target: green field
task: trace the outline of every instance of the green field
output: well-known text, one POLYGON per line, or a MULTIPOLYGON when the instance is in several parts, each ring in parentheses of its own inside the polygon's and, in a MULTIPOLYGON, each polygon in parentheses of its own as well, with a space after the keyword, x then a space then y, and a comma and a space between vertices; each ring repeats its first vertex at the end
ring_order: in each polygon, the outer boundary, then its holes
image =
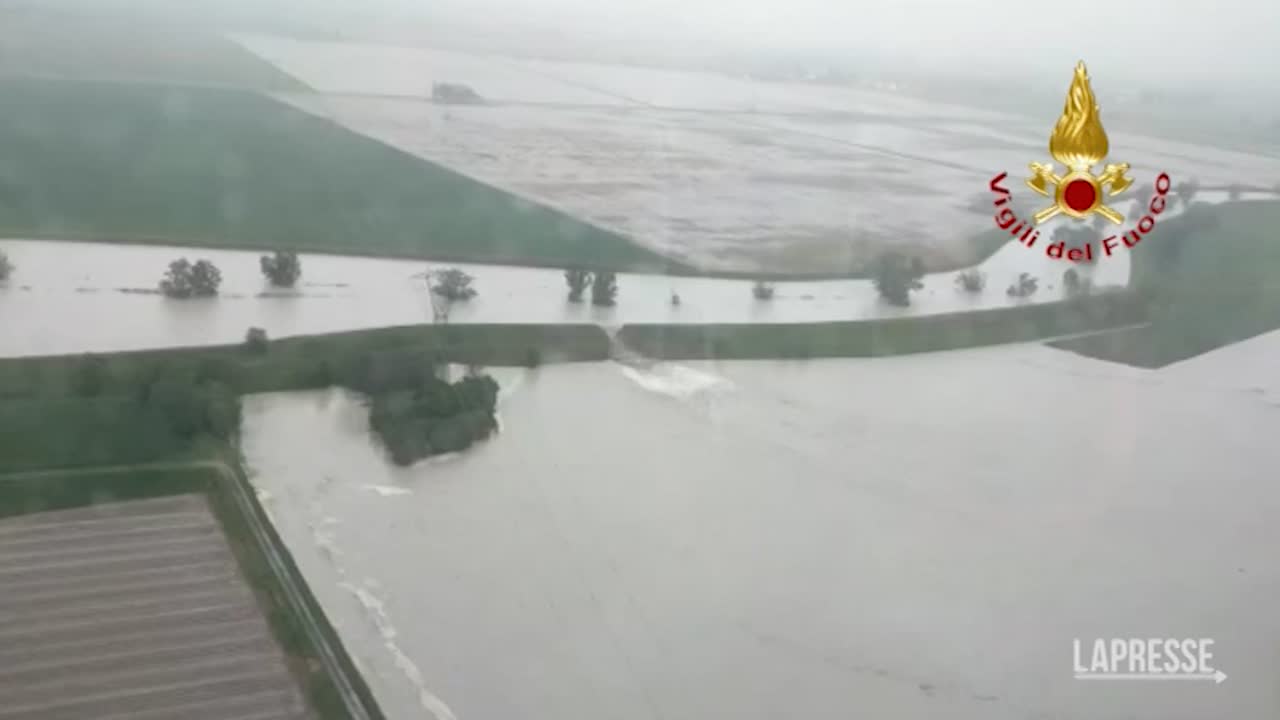
POLYGON ((281 248, 332 253, 563 266, 576 264, 635 270, 689 270, 620 236, 510 195, 247 90, 0 78, 0 159, 0 236, 166 243, 235 248, 281 248))
POLYGON ((0 7, 0 71, 3 75, 119 82, 145 82, 195 86, 230 86, 268 91, 304 89, 301 83, 217 33, 130 12, 94 16, 83 13, 32 13, 12 12, 0 7))
POLYGON ((1160 225, 1133 250, 1133 284, 1152 298, 1150 327, 1120 333, 1061 342, 1054 346, 1101 359, 1155 369, 1280 327, 1280 203, 1272 201, 1247 201, 1193 207, 1193 211, 1160 225))
POLYGON ((1147 310, 1144 301, 1131 293, 1111 293, 1065 302, 1040 304, 984 311, 870 321, 788 324, 624 325, 618 337, 626 346, 646 356, 665 359, 733 359, 869 357, 940 351, 1007 343, 1024 342, 1135 325, 1146 322, 1147 310))
POLYGON ((598 326, 480 325, 456 326, 427 325, 370 330, 273 340, 264 354, 251 353, 239 345, 120 353, 96 358, 91 390, 84 381, 89 360, 82 356, 66 356, 0 359, 0 472, 56 467, 73 467, 225 457, 225 445, 206 437, 188 438, 175 431, 168 420, 145 407, 137 398, 140 380, 157 377, 161 371, 223 384, 236 394, 313 389, 351 383, 353 368, 366 359, 406 353, 434 361, 481 365, 527 366, 547 362, 603 360, 609 357, 609 339, 598 326))

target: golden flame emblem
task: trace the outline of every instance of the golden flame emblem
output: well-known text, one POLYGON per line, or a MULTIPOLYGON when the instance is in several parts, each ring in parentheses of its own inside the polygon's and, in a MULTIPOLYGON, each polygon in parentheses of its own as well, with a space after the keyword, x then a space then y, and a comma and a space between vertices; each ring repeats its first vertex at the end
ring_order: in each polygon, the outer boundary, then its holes
POLYGON ((1116 224, 1123 222, 1123 215, 1102 203, 1104 188, 1109 196, 1119 195, 1134 182, 1127 177, 1128 163, 1107 164, 1099 176, 1093 176, 1092 168, 1105 158, 1109 150, 1108 138, 1100 120, 1100 112, 1090 84, 1085 64, 1082 60, 1077 64, 1067 95, 1062 115, 1050 135, 1049 148, 1052 157, 1067 168, 1067 175, 1060 177, 1054 172, 1054 166, 1040 163, 1029 164, 1033 174, 1026 184, 1041 195, 1050 196, 1049 184, 1055 186, 1052 194, 1055 204, 1035 214, 1035 222, 1039 224, 1061 213, 1080 220, 1096 212, 1116 224))

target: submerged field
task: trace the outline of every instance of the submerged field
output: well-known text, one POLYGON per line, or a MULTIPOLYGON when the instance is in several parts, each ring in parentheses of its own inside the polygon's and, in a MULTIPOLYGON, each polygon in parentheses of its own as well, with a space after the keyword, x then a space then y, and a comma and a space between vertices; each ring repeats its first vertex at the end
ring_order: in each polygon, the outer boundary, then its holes
MULTIPOLYGON (((935 270, 971 265, 995 249, 974 238, 991 227, 989 199, 973 204, 996 172, 1023 173, 1029 162, 1047 160, 1048 135, 1062 108, 1060 98, 1030 118, 880 93, 802 83, 760 82, 701 72, 533 59, 415 47, 394 47, 261 36, 235 37, 243 46, 314 89, 314 93, 284 92, 277 96, 311 113, 525 197, 547 202, 598 224, 623 231, 642 244, 692 264, 719 270, 856 275, 886 247, 917 253, 935 270), (432 82, 467 83, 490 102, 481 107, 430 103, 432 82)), ((1280 176, 1280 160, 1122 133, 1111 134, 1114 159, 1130 163, 1138 185, 1149 185, 1162 170, 1181 180, 1195 176, 1207 185, 1237 182, 1270 188, 1280 176)))

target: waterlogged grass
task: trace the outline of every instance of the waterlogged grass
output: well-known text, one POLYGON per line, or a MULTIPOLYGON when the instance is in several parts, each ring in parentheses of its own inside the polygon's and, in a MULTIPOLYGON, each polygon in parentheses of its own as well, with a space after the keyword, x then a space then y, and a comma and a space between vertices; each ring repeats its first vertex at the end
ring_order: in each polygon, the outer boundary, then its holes
POLYGON ((1120 292, 1068 301, 977 312, 908 317, 887 320, 796 324, 629 325, 620 330, 619 340, 643 355, 667 359, 754 359, 779 358, 866 357, 949 350, 1005 343, 1022 342, 1140 324, 1146 321, 1146 304, 1136 295, 1120 292))
POLYGON ((1054 346, 1101 359, 1152 368, 1164 366, 1280 327, 1280 203, 1272 201, 1246 201, 1194 207, 1192 211, 1161 224, 1133 249, 1133 283, 1151 296, 1150 327, 1125 332, 1061 342, 1054 346))
POLYGON ((635 270, 689 270, 618 235, 586 224, 552 209, 535 205, 255 93, 224 89, 6 78, 0 81, 5 111, 0 114, 0 235, 69 239, 167 243, 231 248, 284 249, 350 254, 560 266, 575 264, 635 270))
POLYGON ((265 352, 255 353, 240 345, 133 352, 99 356, 62 356, 0 359, 0 472, 50 467, 77 467, 218 456, 220 444, 204 437, 186 438, 175 431, 166 419, 138 399, 140 381, 165 372, 223 384, 240 394, 310 389, 363 382, 352 377, 364 362, 398 355, 420 358, 422 363, 441 362, 494 366, 527 366, 550 362, 603 360, 609 357, 609 340, 603 330, 593 325, 433 325, 387 328, 269 341, 265 352))

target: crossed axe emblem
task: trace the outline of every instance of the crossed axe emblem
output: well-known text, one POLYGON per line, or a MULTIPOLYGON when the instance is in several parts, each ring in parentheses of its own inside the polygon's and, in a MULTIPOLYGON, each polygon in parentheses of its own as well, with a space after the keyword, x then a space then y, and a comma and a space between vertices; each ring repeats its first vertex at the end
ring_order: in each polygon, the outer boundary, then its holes
POLYGON ((1125 175, 1131 166, 1127 163, 1107 164, 1100 175, 1094 176, 1087 167, 1074 169, 1062 178, 1056 175, 1052 164, 1031 163, 1030 167, 1034 175, 1026 181, 1028 186, 1043 196, 1054 197, 1056 203, 1035 213, 1034 220, 1038 225, 1061 213, 1077 218, 1084 218, 1094 211, 1116 224, 1122 223, 1124 218, 1122 214, 1102 203, 1102 190, 1106 187, 1108 196, 1117 196, 1133 184, 1133 180, 1125 175), (1055 186, 1051 195, 1049 185, 1055 186))

